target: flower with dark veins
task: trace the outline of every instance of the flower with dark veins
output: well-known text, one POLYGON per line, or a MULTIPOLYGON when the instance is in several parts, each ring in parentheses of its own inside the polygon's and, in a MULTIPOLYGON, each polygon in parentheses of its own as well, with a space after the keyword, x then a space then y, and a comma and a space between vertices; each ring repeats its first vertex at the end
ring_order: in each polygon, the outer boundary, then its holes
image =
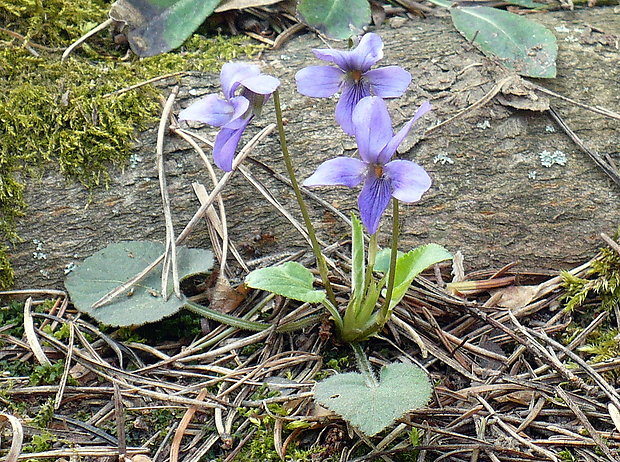
POLYGON ((220 79, 225 99, 220 98, 217 94, 210 94, 194 103, 179 113, 179 120, 190 120, 202 122, 217 127, 222 128, 216 137, 213 148, 213 155, 215 164, 224 171, 231 171, 233 159, 240 139, 246 127, 255 115, 259 115, 263 105, 280 84, 279 79, 261 73, 257 65, 240 62, 228 62, 221 68, 220 79))
POLYGON ((358 206, 362 222, 370 234, 376 233, 382 215, 392 197, 403 202, 417 202, 431 186, 431 179, 423 167, 411 161, 405 160, 391 160, 397 149, 409 132, 414 122, 431 109, 430 102, 424 102, 418 109, 413 118, 402 127, 398 133, 394 135, 389 114, 385 103, 380 97, 370 96, 362 99, 355 108, 352 115, 353 130, 361 159, 340 157, 329 160, 320 165, 314 173, 302 183, 308 187, 332 185, 356 186, 363 182, 363 187, 358 199, 358 206))
POLYGON ((402 95, 410 83, 412 78, 409 72, 398 66, 390 66, 374 69, 369 69, 383 57, 383 42, 377 34, 369 33, 362 37, 357 47, 352 50, 343 51, 328 49, 316 49, 312 51, 317 58, 333 63, 337 66, 312 66, 304 68, 297 72, 296 77, 298 91, 306 96, 317 97, 329 97, 341 90, 341 96, 336 108, 336 120, 345 132, 350 135, 354 135, 354 128, 352 122, 352 114, 355 107, 362 98, 369 96, 377 96, 381 98, 394 98, 402 95))

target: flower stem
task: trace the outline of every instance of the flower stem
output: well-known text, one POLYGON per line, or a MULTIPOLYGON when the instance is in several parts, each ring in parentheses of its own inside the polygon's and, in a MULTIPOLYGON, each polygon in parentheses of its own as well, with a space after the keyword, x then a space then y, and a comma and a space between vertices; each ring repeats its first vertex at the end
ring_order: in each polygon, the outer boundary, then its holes
POLYGON ((390 264, 388 282, 385 299, 381 311, 379 319, 383 323, 387 322, 390 312, 390 305, 394 286, 396 265, 399 235, 400 231, 399 216, 399 201, 396 199, 392 199, 393 208, 392 233, 391 247, 390 264))
POLYGON ((365 377, 366 383, 368 387, 377 387, 379 383, 370 363, 361 345, 357 342, 352 342, 350 344, 354 352, 358 368, 360 372, 365 377))
POLYGON ((328 270, 326 262, 319 245, 314 228, 311 221, 300 189, 295 175, 287 145, 285 134, 281 107, 280 103, 279 92, 276 90, 273 95, 275 109, 280 143, 287 171, 307 230, 311 243, 312 249, 316 259, 319 272, 329 300, 333 305, 337 305, 336 299, 332 288, 328 278, 328 270))

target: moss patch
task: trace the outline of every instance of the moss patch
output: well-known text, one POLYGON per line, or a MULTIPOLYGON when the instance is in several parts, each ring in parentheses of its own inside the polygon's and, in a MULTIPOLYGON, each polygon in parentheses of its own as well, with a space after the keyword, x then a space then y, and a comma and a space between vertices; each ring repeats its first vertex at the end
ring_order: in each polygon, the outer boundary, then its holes
MULTIPOLYGON (((24 183, 27 178, 52 167, 90 187, 108 182, 107 167, 126 164, 130 153, 133 135, 155 122, 160 110, 159 93, 155 87, 149 86, 111 96, 112 92, 161 75, 183 71, 217 71, 224 62, 242 56, 250 56, 261 48, 238 38, 231 38, 194 36, 181 51, 140 60, 135 57, 123 61, 124 51, 116 50, 109 32, 101 33, 79 49, 66 62, 60 62, 61 50, 106 18, 110 3, 100 0, 0 0, 0 54, 0 241, 10 245, 18 240, 15 230, 15 220, 25 211, 24 183)), ((13 285, 13 273, 3 247, 0 243, 0 289, 13 285)))

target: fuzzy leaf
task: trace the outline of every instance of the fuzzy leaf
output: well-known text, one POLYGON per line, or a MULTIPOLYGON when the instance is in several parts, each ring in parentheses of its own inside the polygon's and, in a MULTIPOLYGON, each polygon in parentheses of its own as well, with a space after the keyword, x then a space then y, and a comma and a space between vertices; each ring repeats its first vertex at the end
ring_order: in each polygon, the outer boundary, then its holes
MULTIPOLYGON (((163 244, 147 241, 130 241, 111 244, 88 258, 66 277, 65 285, 73 303, 78 310, 107 325, 118 326, 142 325, 160 320, 177 312, 185 303, 185 299, 179 299, 172 294, 166 302, 161 295, 161 264, 126 294, 120 295, 107 304, 97 309, 90 308, 97 300, 141 271, 164 252, 163 244)), ((190 275, 209 271, 213 264, 213 254, 207 250, 178 247, 177 254, 179 276, 183 278, 190 275)))
MULTIPOLYGON (((423 271, 434 264, 438 263, 445 260, 452 259, 452 255, 447 250, 441 246, 436 244, 428 244, 419 247, 399 256, 396 263, 395 281, 390 308, 396 306, 404 296, 414 279, 423 271)), ((377 271, 384 272, 389 271, 390 249, 382 249, 377 257, 377 263, 375 267, 377 271)))
POLYGON ((356 216, 352 214, 352 267, 351 271, 352 287, 352 292, 354 297, 358 298, 363 296, 363 292, 365 285, 365 252, 363 230, 361 222, 356 216))
POLYGON ((127 36, 131 48, 139 57, 147 57, 163 53, 179 47, 204 21, 214 10, 221 0, 118 0, 111 6, 110 17, 116 21, 124 23, 128 26, 127 36))
POLYGON ((347 373, 334 375, 321 382, 317 383, 314 390, 315 400, 320 404, 341 416, 368 436, 372 436, 380 432, 409 411, 418 408, 427 404, 431 396, 432 386, 425 372, 415 365, 399 363, 386 365, 381 371, 379 386, 368 386, 362 373, 347 373))
POLYGON ((248 287, 264 290, 270 292, 292 299, 304 302, 314 303, 318 303, 325 299, 326 295, 324 291, 313 289, 313 284, 314 278, 311 272, 302 265, 296 262, 287 262, 282 265, 264 268, 253 271, 246 276, 245 282, 248 287))
POLYGON ((371 11, 367 0, 301 0, 297 6, 298 13, 302 20, 306 24, 333 39, 346 39, 361 32, 362 27, 370 23, 371 17, 371 11))
POLYGON ((487 56, 499 58, 500 62, 523 76, 539 78, 554 78, 556 74, 557 45, 555 35, 544 26, 527 18, 505 11, 483 6, 477 7, 450 8, 453 22, 456 28, 466 39, 474 44, 487 56))

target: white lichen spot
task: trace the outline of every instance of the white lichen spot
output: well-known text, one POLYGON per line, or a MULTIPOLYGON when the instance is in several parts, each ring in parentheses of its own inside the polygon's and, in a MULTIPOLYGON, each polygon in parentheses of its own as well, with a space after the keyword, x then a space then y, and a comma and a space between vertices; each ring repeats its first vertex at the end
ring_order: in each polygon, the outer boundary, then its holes
POLYGON ((129 162, 131 168, 136 168, 141 161, 142 163, 143 158, 139 155, 136 153, 134 153, 130 155, 129 162))
POLYGON ((39 272, 43 277, 48 278, 49 278, 49 271, 42 269, 40 270, 39 271, 39 272))
POLYGON ((73 262, 71 262, 64 266, 64 274, 66 275, 70 273, 76 268, 76 264, 73 262))
POLYGON ((433 161, 435 164, 440 163, 443 165, 447 164, 446 163, 450 164, 454 164, 454 160, 447 155, 443 153, 440 153, 433 158, 433 161))
POLYGON ((194 96, 198 95, 199 93, 200 92, 196 89, 193 88, 188 91, 189 95, 194 96))
POLYGON ((281 60, 283 61, 287 61, 291 59, 292 58, 288 55, 282 54, 280 57, 281 60))
POLYGON ((44 260, 48 257, 47 256, 45 253, 41 252, 33 252, 33 258, 37 260, 44 260))
POLYGON ((37 239, 33 239, 33 245, 34 243, 36 247, 35 248, 36 251, 42 251, 43 249, 43 242, 37 239))
POLYGON ((571 43, 575 43, 579 41, 579 38, 575 37, 571 35, 564 38, 565 41, 571 43))
POLYGON ((490 121, 489 120, 485 120, 482 122, 480 122, 476 124, 476 127, 483 130, 487 129, 491 127, 490 121))
POLYGON ((533 170, 528 172, 528 178, 532 180, 535 180, 537 176, 537 171, 533 170))
POLYGON ((552 153, 544 149, 539 155, 540 161, 543 166, 548 168, 555 164, 563 166, 567 164, 567 156, 563 151, 557 150, 552 153))
POLYGON ((566 33, 570 32, 570 29, 563 25, 559 26, 556 26, 555 29, 558 32, 562 33, 566 33))
POLYGON ((551 126, 552 125, 548 125, 546 126, 545 127, 545 131, 548 133, 554 133, 556 132, 555 127, 551 126))

